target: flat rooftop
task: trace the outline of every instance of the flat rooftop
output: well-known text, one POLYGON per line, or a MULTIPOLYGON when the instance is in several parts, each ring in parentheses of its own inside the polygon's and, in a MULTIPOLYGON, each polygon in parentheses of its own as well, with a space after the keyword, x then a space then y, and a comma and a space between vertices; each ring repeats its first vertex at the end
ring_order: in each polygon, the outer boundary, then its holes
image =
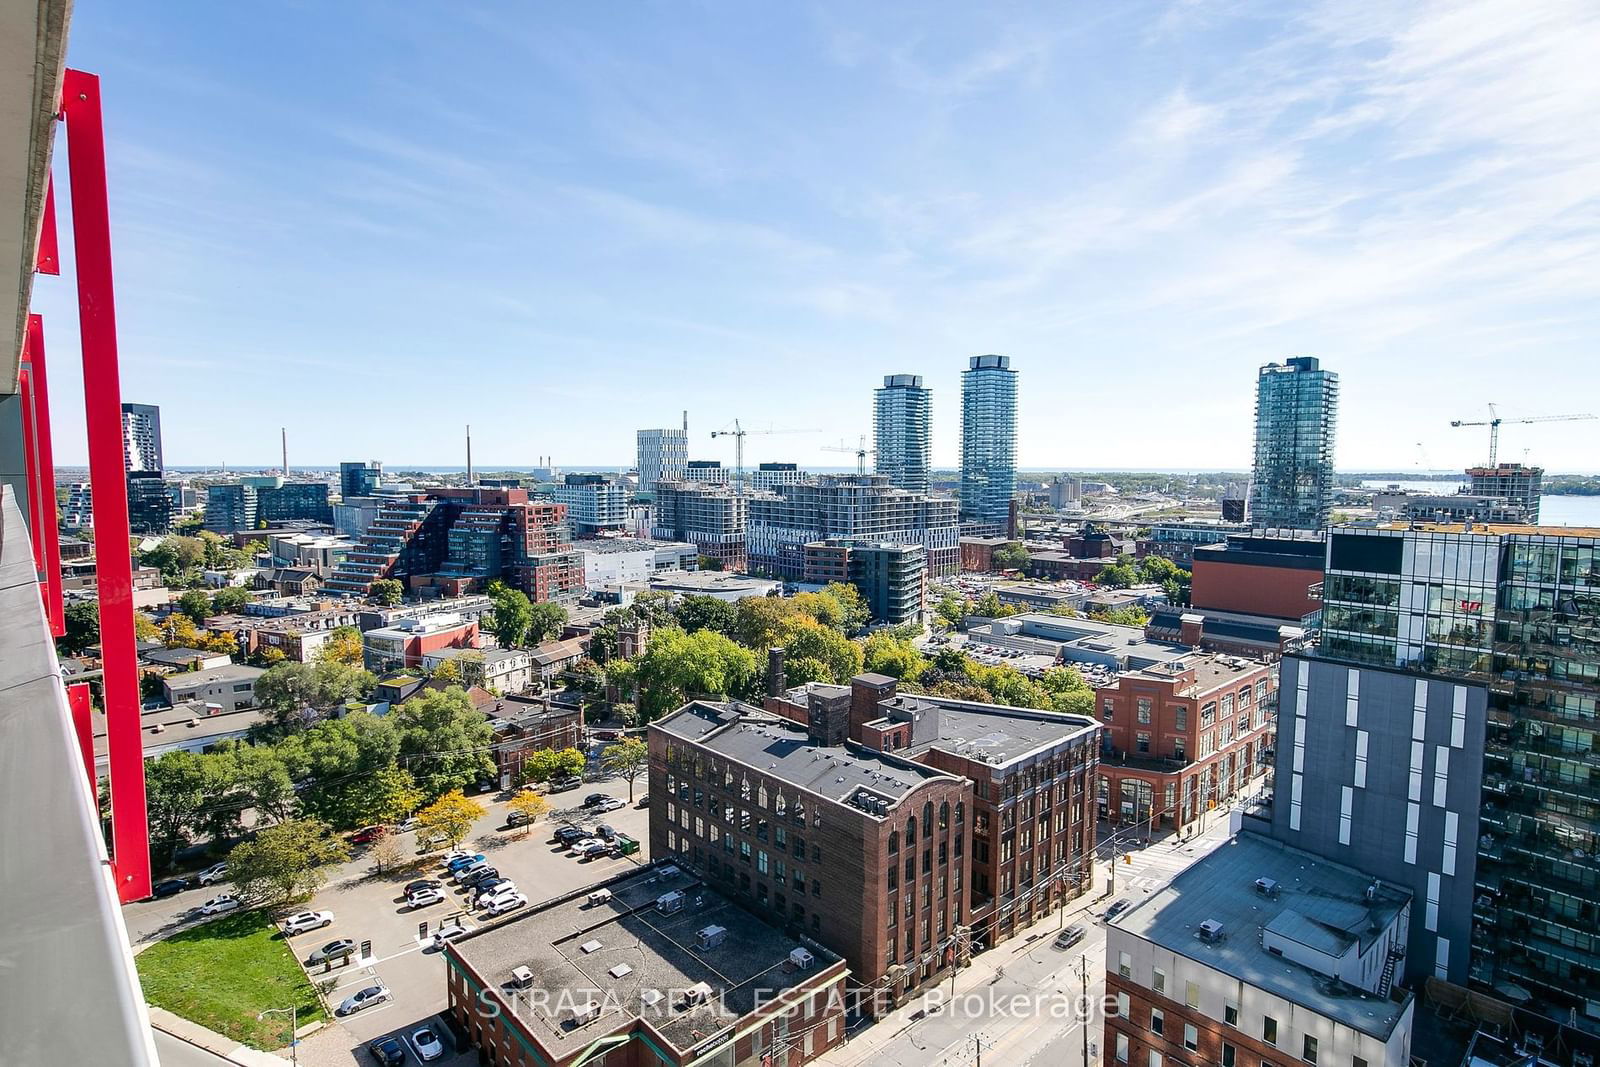
POLYGON ((1380 1040, 1387 1040, 1409 1004, 1349 989, 1335 993, 1331 979, 1263 948, 1264 933, 1269 932, 1336 955, 1359 942, 1363 952, 1392 921, 1412 897, 1408 892, 1382 882, 1372 903, 1363 899, 1373 877, 1252 833, 1240 833, 1113 921, 1113 927, 1183 955, 1380 1040), (1223 941, 1203 942, 1195 934, 1202 921, 1221 922, 1226 936, 1223 941), (1259 878, 1273 878, 1280 888, 1275 898, 1254 890, 1259 878))
POLYGON ((600 554, 615 554, 665 549, 691 549, 695 547, 684 542, 622 537, 620 538, 601 538, 573 542, 573 549, 587 553, 600 554))
POLYGON ((181 688, 212 682, 255 680, 265 673, 265 669, 243 664, 228 664, 195 672, 182 672, 167 676, 164 680, 169 686, 181 688))
POLYGON ((1240 657, 1222 654, 1199 653, 1161 665, 1124 673, 1156 680, 1171 680, 1176 669, 1191 670, 1195 673, 1195 684, 1202 692, 1226 687, 1247 676, 1271 670, 1268 664, 1240 657))
POLYGON ((448 949, 491 987, 504 987, 515 967, 527 966, 535 977, 531 988, 545 993, 508 999, 513 1015, 553 1052, 563 1056, 642 1017, 680 1051, 699 1045, 782 992, 808 983, 824 970, 840 962, 840 957, 815 943, 791 938, 684 873, 662 880, 656 866, 600 884, 612 893, 610 901, 590 906, 586 890, 514 913, 512 920, 485 927, 453 942, 448 949), (673 890, 686 896, 681 911, 665 915, 654 906, 658 897, 673 890), (693 1007, 681 1007, 683 992, 701 983, 711 987, 710 999, 693 1007), (574 1005, 600 1003, 599 1017, 580 1026, 575 1020, 574 1005), (726 931, 719 944, 701 948, 697 934, 713 925, 726 931), (814 959, 804 968, 791 962, 790 952, 803 947, 814 959), (655 1004, 648 1003, 651 989, 662 995, 655 1004))
MULTIPOLYGON (((147 749, 207 742, 214 738, 225 738, 256 726, 265 720, 267 714, 263 709, 251 708, 234 711, 214 711, 201 701, 183 701, 171 707, 141 712, 140 729, 143 746, 147 749)), ((107 727, 105 713, 96 707, 91 717, 93 747, 98 761, 108 755, 107 727)))
POLYGON ((1006 764, 1034 752, 1073 740, 1091 743, 1098 735, 1099 726, 1090 718, 1058 712, 973 703, 942 698, 898 694, 895 698, 880 703, 880 708, 934 715, 935 736, 919 739, 914 731, 910 752, 936 748, 996 765, 1006 764))
POLYGON ((1473 522, 1468 530, 1465 523, 1443 523, 1419 521, 1402 521, 1341 525, 1333 528, 1342 533, 1370 529, 1389 531, 1417 530, 1422 532, 1480 534, 1488 536, 1508 536, 1512 535, 1558 537, 1600 538, 1600 527, 1569 527, 1545 525, 1473 522))
POLYGON ((866 789, 889 800, 891 806, 910 791, 928 780, 952 776, 858 746, 825 746, 810 739, 803 727, 754 707, 733 702, 721 704, 699 700, 652 724, 673 736, 693 741, 713 752, 838 803, 844 803, 859 790, 866 789))
POLYGON ((674 571, 650 577, 650 585, 654 588, 724 591, 764 589, 781 585, 779 581, 746 575, 711 571, 674 571))

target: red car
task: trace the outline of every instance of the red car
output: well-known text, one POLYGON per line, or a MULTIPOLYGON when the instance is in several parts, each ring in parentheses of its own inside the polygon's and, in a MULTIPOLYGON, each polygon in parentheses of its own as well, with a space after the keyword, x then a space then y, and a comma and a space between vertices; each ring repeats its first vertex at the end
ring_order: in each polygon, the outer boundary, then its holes
POLYGON ((372 825, 360 829, 352 835, 351 841, 356 844, 367 844, 377 840, 388 832, 387 827, 380 825, 372 825))

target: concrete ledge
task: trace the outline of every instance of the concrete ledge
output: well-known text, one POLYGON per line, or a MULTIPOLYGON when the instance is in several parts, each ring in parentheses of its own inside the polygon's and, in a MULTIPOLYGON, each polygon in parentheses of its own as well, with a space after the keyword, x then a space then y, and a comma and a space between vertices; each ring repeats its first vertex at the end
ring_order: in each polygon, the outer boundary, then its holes
MULTIPOLYGON (((152 1025, 173 1037, 212 1053, 231 1062, 249 1067, 280 1067, 284 1061, 281 1057, 254 1049, 180 1017, 165 1009, 152 1005, 148 1008, 152 1025)), ((307 1026, 302 1032, 316 1028, 307 1026)))

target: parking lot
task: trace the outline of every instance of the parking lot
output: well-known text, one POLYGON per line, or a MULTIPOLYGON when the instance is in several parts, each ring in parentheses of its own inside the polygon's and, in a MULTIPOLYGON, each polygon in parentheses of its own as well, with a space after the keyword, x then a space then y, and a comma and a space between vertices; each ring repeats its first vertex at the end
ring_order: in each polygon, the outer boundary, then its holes
MULTIPOLYGON (((367 1041, 394 1034, 407 1043, 407 1057, 417 1060, 409 1035, 445 1007, 445 966, 441 955, 424 939, 442 927, 459 922, 472 927, 516 918, 515 910, 497 921, 472 908, 471 891, 456 886, 441 864, 439 851, 413 860, 380 875, 373 871, 360 847, 350 862, 335 870, 329 883, 304 908, 334 913, 331 926, 295 935, 290 941, 302 962, 317 948, 341 938, 370 943, 370 957, 308 968, 313 982, 333 982, 325 998, 333 1008, 355 991, 380 981, 391 991, 391 998, 340 1020, 302 1044, 301 1062, 349 1063, 352 1051, 360 1063, 374 1062, 364 1050, 367 1041), (445 886, 446 901, 414 910, 407 906, 403 886, 419 878, 438 878, 445 886)), ((505 798, 480 796, 490 812, 477 823, 461 847, 482 855, 532 903, 559 896, 648 861, 648 811, 633 803, 601 815, 582 806, 586 795, 599 792, 626 802, 629 788, 623 781, 587 782, 579 789, 547 796, 553 810, 531 828, 507 828, 505 798), (586 829, 603 822, 640 842, 640 851, 632 856, 581 860, 551 841, 552 831, 567 821, 586 829)), ((188 912, 220 889, 192 889, 171 898, 128 905, 123 914, 135 945, 189 924, 188 912)))

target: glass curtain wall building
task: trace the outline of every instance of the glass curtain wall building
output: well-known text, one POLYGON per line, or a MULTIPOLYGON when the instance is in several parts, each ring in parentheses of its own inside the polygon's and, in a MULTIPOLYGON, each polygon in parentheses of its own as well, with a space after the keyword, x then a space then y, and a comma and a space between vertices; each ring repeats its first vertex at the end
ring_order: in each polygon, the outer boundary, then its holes
POLYGON ((928 492, 931 463, 931 390, 925 387, 921 375, 895 374, 884 376, 882 387, 874 391, 874 424, 875 472, 887 477, 892 486, 920 493, 928 492))
POLYGON ((636 463, 639 477, 638 488, 641 493, 651 493, 659 482, 678 482, 683 478, 688 461, 687 429, 671 428, 637 430, 636 463))
POLYGON ((1016 484, 1016 422, 1017 374, 1009 367, 1009 357, 997 355, 972 356, 962 376, 962 418, 960 512, 962 521, 1006 524, 1016 484))
MULTIPOLYGON (((1472 926, 1471 980, 1498 995, 1564 1017, 1572 1010, 1594 1019, 1590 1006, 1600 1003, 1600 752, 1600 529, 1415 524, 1336 529, 1330 537, 1320 653, 1323 657, 1413 669, 1424 675, 1473 678, 1489 690, 1472 926)), ((1448 774, 1448 768, 1421 766, 1413 773, 1448 774)))
POLYGON ((1334 454, 1338 392, 1338 374, 1320 369, 1317 358, 1295 357, 1282 364, 1268 364, 1258 371, 1254 465, 1250 496, 1251 522, 1259 528, 1322 529, 1329 524, 1335 487, 1334 454))

